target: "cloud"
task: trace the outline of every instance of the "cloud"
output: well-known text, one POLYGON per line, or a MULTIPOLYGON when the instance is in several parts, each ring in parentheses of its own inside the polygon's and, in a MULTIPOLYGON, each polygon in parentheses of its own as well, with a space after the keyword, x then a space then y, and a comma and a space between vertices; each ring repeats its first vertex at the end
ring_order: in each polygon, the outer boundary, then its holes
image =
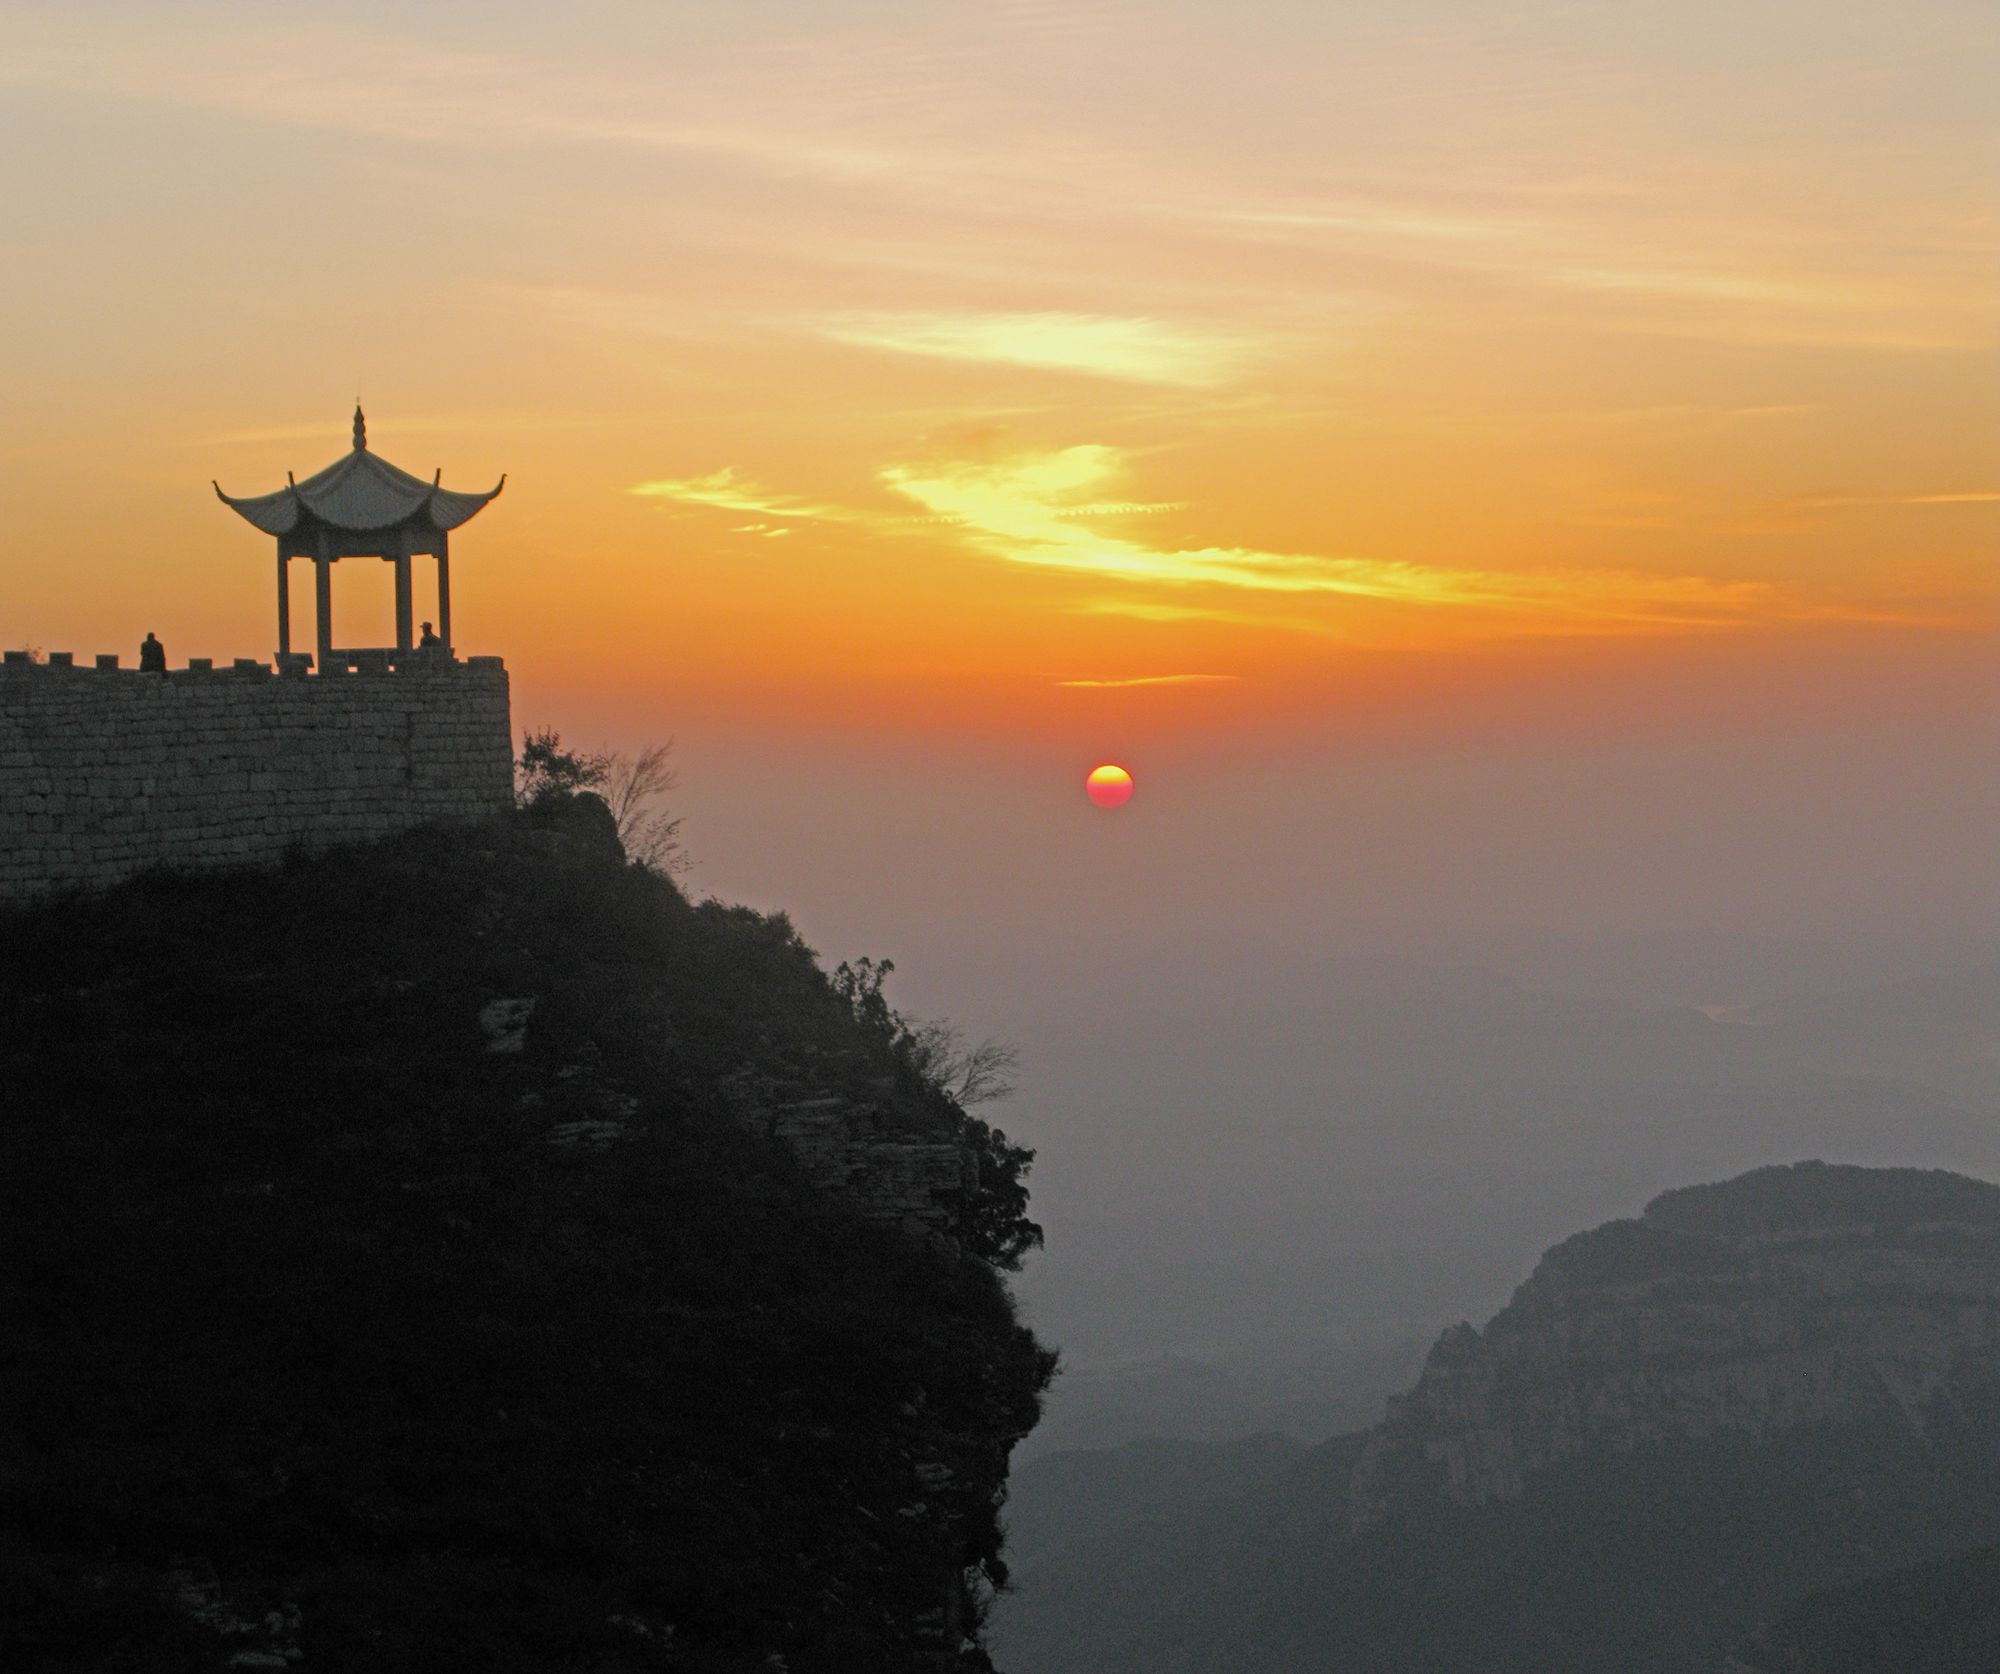
MULTIPOLYGON (((864 210, 822 256, 976 274, 982 284, 1049 280, 1004 230, 1011 221, 1045 229, 1057 279, 1090 273, 1089 242, 1101 243, 1099 277, 1184 300, 1193 289, 1267 322, 1259 338, 1321 342, 1330 291, 1341 284, 1422 304, 1439 283, 1534 288, 1558 298, 1563 326, 1732 341, 1930 351, 1990 342, 1990 305, 1982 267, 1938 264, 1992 249, 1990 223, 1952 200, 1919 193, 1860 241, 1841 200, 1760 190, 1746 200, 1717 182, 1710 147, 1693 141, 1667 153, 1643 126, 1580 175, 1551 175, 1540 149, 1482 143, 1356 148, 1314 188, 1278 189, 1262 153, 1198 110, 1161 135, 1131 124, 1122 98, 1066 110, 1005 96, 1022 72, 1052 95, 1065 83, 1046 74, 1057 5, 1005 12, 1003 25, 940 21, 881 31, 835 8, 810 29, 728 28, 684 53, 502 50, 506 30, 446 42, 340 22, 202 17, 203 8, 121 8, 114 22, 48 3, 0 12, 0 85, 213 112, 249 122, 362 135, 419 150, 429 180, 439 151, 616 153, 637 167, 670 170, 673 202, 693 183, 728 203, 765 204, 742 180, 850 194, 864 210), (867 202, 924 206, 923 237, 884 237, 865 212, 867 202), (1245 290, 1241 261, 1274 241, 1314 253, 1245 290), (1823 249, 1875 248, 1874 277, 1830 265, 1823 249), (1689 265, 1689 250, 1733 252, 1710 265, 1689 265)), ((933 330, 875 347, 1199 387, 1228 377, 1244 346, 1190 339, 1144 318, 1178 346, 1019 357, 943 346, 933 330)), ((1133 50, 1113 11, 1071 7, 1072 21, 1106 55, 1133 50)), ((753 238, 799 256, 793 219, 759 212, 753 238)), ((731 224, 710 204, 684 218, 682 237, 731 224)), ((1771 159, 1779 166, 1825 168, 1811 147, 1771 159)), ((1356 95, 1379 79, 1354 65, 1356 95)))
POLYGON ((1844 495, 1813 497, 1794 502, 1799 506, 1817 509, 1832 508, 1885 506, 1927 506, 2000 503, 2000 491, 1977 490, 1973 491, 1895 496, 1844 495))
POLYGON ((1741 420, 1779 419, 1814 415, 1824 410, 1820 403, 1771 403, 1752 405, 1686 402, 1585 409, 1550 409, 1531 416, 1544 423, 1594 426, 1728 424, 1741 420))
POLYGON ((956 523, 979 550, 1010 563, 1157 588, 1208 588, 1283 595, 1334 595, 1404 606, 1447 607, 1507 614, 1528 631, 1609 631, 1621 626, 1686 627, 1735 625, 1779 602, 1769 583, 1594 570, 1538 573, 1439 567, 1394 560, 1279 552, 1243 547, 1176 548, 1078 526, 1062 514, 1069 503, 1093 497, 1122 474, 1126 458, 1116 448, 1087 444, 997 461, 950 462, 890 467, 879 474, 884 485, 934 514, 956 523))
POLYGON ((1223 382, 1246 362, 1251 345, 1242 338, 1171 325, 1149 317, 1124 317, 1053 311, 1001 313, 936 311, 932 312, 857 312, 823 317, 813 327, 821 337, 840 343, 924 357, 1014 366, 1152 384, 1205 385, 1223 382))
POLYGON ((1072 519, 1156 514, 1189 509, 1190 501, 1158 501, 1154 502, 1114 501, 1096 503, 1060 508, 1059 515, 1072 519))
POLYGON ((773 491, 725 466, 714 472, 690 478, 649 480, 631 486, 627 491, 630 495, 773 517, 827 521, 850 521, 854 515, 837 507, 818 504, 773 491))
MULTIPOLYGON (((1451 615, 1460 634, 1553 636, 1730 629, 1756 621, 1884 620, 1839 604, 1788 597, 1770 582, 1606 569, 1509 570, 1225 546, 1180 547, 1091 522, 1170 509, 1183 503, 1138 501, 1107 495, 1127 476, 1131 455, 1100 443, 1058 449, 998 451, 981 445, 978 458, 946 457, 883 468, 877 481, 921 511, 916 516, 814 502, 766 486, 728 466, 700 476, 642 481, 626 491, 636 496, 784 521, 733 525, 732 532, 776 539, 801 519, 833 522, 907 539, 919 529, 951 530, 971 549, 1003 562, 1108 583, 1115 589, 1070 603, 1069 612, 1167 623, 1200 622, 1352 634, 1360 618, 1299 608, 1315 598, 1451 615)), ((1058 686, 1089 689, 1218 682, 1235 675, 1175 674, 1058 680, 1058 686)), ((1985 492, 1910 498, 1911 503, 2000 499, 1985 492)), ((998 443, 1005 431, 967 441, 998 443)))
POLYGON ((1200 622, 1298 630, 1316 630, 1320 625, 1280 615, 1242 611, 1216 605, 1172 602, 1130 595, 1085 599, 1065 607, 1072 614, 1109 616, 1164 623, 1200 622))
MULTIPOLYGON (((1977 283, 1936 262, 1877 263, 1857 273, 1834 268, 1816 254, 1832 235, 1800 206, 1772 217, 1769 204, 1684 204, 1670 182, 1645 195, 1563 185, 1542 200, 1524 200, 1518 184, 1434 176, 1411 178, 1402 191, 1385 195, 1347 190, 1284 206, 1194 205, 1190 209, 1240 238, 1295 243, 1333 257, 1395 264, 1407 295, 1426 294, 1438 282, 1542 293, 1560 307, 1565 325, 1647 336, 1917 353, 1986 347, 1991 341, 1991 301, 1977 283), (1683 258, 1687 249, 1733 250, 1728 265, 1692 265, 1683 258), (1680 204, 1681 235, 1666 242, 1659 235, 1661 209, 1680 204)), ((1922 246, 1943 259, 1967 244, 1964 235, 1922 215, 1876 241, 1884 248, 1922 246)), ((1975 223, 1969 248, 1982 248, 1984 235, 1975 223)))
POLYGON ((1553 284, 1577 289, 1693 298, 1729 302, 1770 303, 1790 307, 1843 302, 1852 304, 1871 299, 1853 290, 1770 275, 1685 268, 1579 267, 1558 266, 1544 270, 1543 276, 1553 284))
POLYGON ((770 172, 850 183, 888 183, 924 170, 925 156, 905 141, 851 133, 793 110, 774 110, 769 121, 744 121, 721 86, 693 90, 662 115, 658 85, 641 73, 578 69, 539 55, 510 53, 463 41, 444 46, 343 25, 281 23, 214 29, 200 35, 199 52, 188 52, 186 27, 135 21, 115 31, 67 18, 0 32, 0 83, 220 111, 250 120, 351 133, 433 147, 519 148, 580 145, 731 160, 770 172))
POLYGON ((1087 689, 1119 689, 1139 687, 1220 683, 1232 682, 1241 678, 1235 675, 1204 673, 1177 673, 1171 674, 1105 679, 1091 679, 1087 678, 1060 680, 1055 683, 1060 687, 1087 689))
POLYGON ((1285 233, 1325 233, 1375 235, 1458 244, 1499 242, 1514 238, 1524 229, 1522 221, 1450 214, 1398 205, 1349 200, 1334 208, 1242 210, 1228 209, 1213 212, 1213 219, 1225 225, 1285 233))

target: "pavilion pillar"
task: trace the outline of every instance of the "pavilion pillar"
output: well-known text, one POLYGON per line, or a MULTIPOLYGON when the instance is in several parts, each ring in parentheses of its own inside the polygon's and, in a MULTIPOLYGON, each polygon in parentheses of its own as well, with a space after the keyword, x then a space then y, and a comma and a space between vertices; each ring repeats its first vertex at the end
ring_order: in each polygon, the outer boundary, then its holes
POLYGON ((437 629, 446 657, 453 655, 447 535, 439 533, 436 553, 438 577, 438 618, 437 629))
POLYGON ((332 659, 331 604, 331 559, 326 538, 322 533, 314 559, 317 617, 317 668, 323 675, 329 671, 332 659))
POLYGON ((289 655, 291 649, 288 574, 289 556, 286 551, 283 538, 279 537, 277 545, 277 600, 278 622, 278 655, 282 658, 289 655))
POLYGON ((396 647, 399 652, 406 653, 413 648, 411 568, 411 540, 406 532, 399 539, 398 551, 393 556, 395 584, 396 647))

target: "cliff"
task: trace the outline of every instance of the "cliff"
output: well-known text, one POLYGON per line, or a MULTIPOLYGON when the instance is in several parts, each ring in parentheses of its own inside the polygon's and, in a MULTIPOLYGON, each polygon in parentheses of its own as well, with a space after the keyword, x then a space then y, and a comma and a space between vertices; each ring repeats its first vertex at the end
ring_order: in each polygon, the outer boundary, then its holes
MULTIPOLYGON (((1750 1666, 1828 1674, 1851 1665, 1821 1654, 1895 1589, 1788 1618, 1811 1595, 2000 1541, 2000 1187, 1948 1173, 1799 1164, 1666 1194, 1634 1217, 1557 1244, 1484 1331, 1464 1324, 1442 1334, 1417 1382, 1371 1431, 1334 1439, 1252 1482, 1158 1499, 1095 1528, 1073 1517, 1060 1549, 1033 1553, 997 1625, 1003 1653, 1042 1674, 1296 1674, 1718 1674, 1733 1652, 1750 1666)), ((1914 1669, 1879 1658, 1851 1670, 1914 1669)))
POLYGON ((1357 1468, 1351 1499, 1352 1527, 1519 1497, 1537 1472, 1588 1453, 1887 1421, 1921 1432, 1959 1420, 2000 1373, 2000 1188, 1949 1174, 1806 1164, 1662 1195, 1636 1220, 1614 1222, 1557 1245, 1483 1332, 1463 1324, 1440 1337, 1413 1391, 1392 1399, 1357 1468))
POLYGON ((601 809, 582 799, 561 818, 417 832, 264 871, 152 876, 13 914, 0 923, 0 1007, 9 1084, 0 1123, 0 1382, 11 1394, 0 1450, 0 1605, 18 1667, 182 1669, 882 1671, 983 1669, 980 1618, 1003 1569, 998 1519, 1011 1444, 1033 1424, 1053 1360, 1016 1320, 1002 1273, 1037 1236, 1024 1215, 1026 1154, 955 1105, 905 1048, 895 1015, 836 986, 784 919, 684 898, 669 882, 624 863, 601 809))

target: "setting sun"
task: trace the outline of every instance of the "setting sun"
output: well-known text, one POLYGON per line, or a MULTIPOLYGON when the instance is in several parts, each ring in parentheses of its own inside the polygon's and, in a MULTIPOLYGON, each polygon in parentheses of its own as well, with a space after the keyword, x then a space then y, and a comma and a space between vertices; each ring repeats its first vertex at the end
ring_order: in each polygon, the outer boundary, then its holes
POLYGON ((1130 773, 1121 766, 1107 763, 1094 768, 1086 779, 1086 793, 1090 801, 1099 808, 1113 809, 1123 806, 1133 795, 1134 782, 1130 773))

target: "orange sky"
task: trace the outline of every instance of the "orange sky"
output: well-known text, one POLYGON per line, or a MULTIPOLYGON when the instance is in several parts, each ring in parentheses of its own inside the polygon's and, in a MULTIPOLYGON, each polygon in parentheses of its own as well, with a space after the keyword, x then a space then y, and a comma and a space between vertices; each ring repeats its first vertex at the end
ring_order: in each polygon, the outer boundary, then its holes
MULTIPOLYGON (((0 426, 0 638, 91 654, 159 629, 177 657, 271 652, 269 557, 206 487, 259 493, 336 457, 358 389, 384 456, 463 487, 510 486, 455 545, 460 648, 507 655, 523 715, 626 740, 701 725, 1041 738, 1070 751, 1220 731, 1245 740, 1457 713, 1573 725, 1601 703, 1636 724, 1668 676, 1676 707, 1715 669, 1738 703, 1839 702, 1869 678, 1901 690, 1990 657, 1999 502, 1992 16, 1980 7, 1428 5, 1002 4, 960 11, 843 1, 693 20, 647 6, 316 8, 310 21, 239 7, 11 6, 0 28, 9 398, 0 426)), ((387 637, 387 571, 351 564, 336 582, 343 641, 387 637)))

